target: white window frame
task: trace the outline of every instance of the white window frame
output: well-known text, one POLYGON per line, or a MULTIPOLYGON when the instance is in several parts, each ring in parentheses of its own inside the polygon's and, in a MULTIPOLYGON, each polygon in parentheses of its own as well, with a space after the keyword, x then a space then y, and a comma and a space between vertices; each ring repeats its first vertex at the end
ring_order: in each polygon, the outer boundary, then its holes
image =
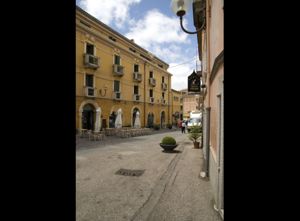
POLYGON ((84 86, 85 87, 87 87, 86 82, 86 75, 92 75, 93 77, 93 88, 95 88, 95 75, 92 73, 86 73, 85 71, 84 76, 84 80, 83 78, 84 86))
POLYGON ((119 81, 119 91, 118 92, 120 92, 121 92, 121 81, 119 80, 113 80, 113 87, 113 91, 116 92, 118 91, 115 91, 115 90, 114 86, 115 87, 114 83, 115 81, 119 81))
POLYGON ((114 63, 115 61, 115 56, 119 56, 120 58, 120 64, 119 65, 122 66, 122 58, 120 54, 118 54, 114 53, 113 56, 113 63, 114 65, 118 65, 116 64, 114 63))
POLYGON ((96 56, 96 45, 94 43, 87 41, 85 41, 84 44, 84 54, 86 54, 86 50, 87 44, 89 44, 93 45, 94 49, 93 52, 94 50, 93 56, 96 56))

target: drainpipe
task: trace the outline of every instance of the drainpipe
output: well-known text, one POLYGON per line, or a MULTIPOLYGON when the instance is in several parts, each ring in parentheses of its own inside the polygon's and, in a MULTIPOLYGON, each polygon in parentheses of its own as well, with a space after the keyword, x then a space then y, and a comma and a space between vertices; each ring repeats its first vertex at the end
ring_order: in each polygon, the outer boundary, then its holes
POLYGON ((210 112, 211 108, 209 107, 208 106, 205 110, 205 125, 203 133, 206 141, 204 146, 205 150, 204 163, 203 168, 203 172, 202 170, 200 174, 202 178, 206 177, 209 177, 209 161, 210 151, 209 147, 210 139, 210 112))
POLYGON ((170 100, 171 102, 170 97, 171 90, 170 87, 170 77, 168 74, 168 83, 167 87, 168 95, 168 124, 170 124, 170 105, 171 103, 170 100))
POLYGON ((147 116, 146 111, 146 96, 147 98, 146 94, 147 90, 146 92, 146 66, 147 62, 144 62, 144 127, 146 127, 146 114, 147 116))

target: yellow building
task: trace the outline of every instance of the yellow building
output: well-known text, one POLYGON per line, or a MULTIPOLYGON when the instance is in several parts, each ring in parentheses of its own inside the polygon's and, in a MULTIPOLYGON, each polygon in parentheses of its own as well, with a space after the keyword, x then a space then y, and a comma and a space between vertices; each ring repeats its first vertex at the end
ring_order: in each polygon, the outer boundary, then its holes
POLYGON ((177 125, 179 119, 183 120, 183 104, 182 93, 183 92, 172 89, 171 92, 171 96, 172 102, 171 106, 172 118, 172 123, 173 125, 177 125))
POLYGON ((171 75, 167 70, 169 65, 141 47, 112 29, 84 11, 80 8, 76 6, 76 128, 83 129, 90 129, 98 131, 102 128, 111 128, 115 127, 114 123, 117 112, 120 108, 122 112, 122 123, 123 127, 133 127, 136 113, 139 110, 140 116, 141 127, 151 127, 156 124, 163 127, 172 122, 171 75))

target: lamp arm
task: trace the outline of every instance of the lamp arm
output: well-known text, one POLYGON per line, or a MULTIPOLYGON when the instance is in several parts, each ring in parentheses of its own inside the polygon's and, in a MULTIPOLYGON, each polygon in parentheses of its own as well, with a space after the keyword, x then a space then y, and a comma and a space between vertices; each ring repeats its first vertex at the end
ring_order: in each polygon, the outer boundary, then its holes
POLYGON ((180 24, 183 31, 189 34, 196 34, 204 28, 205 22, 206 21, 204 21, 202 26, 194 32, 191 32, 185 29, 183 26, 182 16, 180 16, 180 24))

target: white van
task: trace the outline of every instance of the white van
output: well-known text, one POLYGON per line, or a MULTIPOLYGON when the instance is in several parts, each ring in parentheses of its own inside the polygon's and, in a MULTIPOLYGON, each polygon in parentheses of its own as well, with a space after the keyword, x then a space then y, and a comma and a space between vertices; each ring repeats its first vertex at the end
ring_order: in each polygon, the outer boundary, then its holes
POLYGON ((187 127, 188 132, 190 131, 190 127, 195 126, 201 126, 201 121, 202 113, 199 111, 193 111, 191 112, 190 113, 190 119, 188 120, 187 127))

